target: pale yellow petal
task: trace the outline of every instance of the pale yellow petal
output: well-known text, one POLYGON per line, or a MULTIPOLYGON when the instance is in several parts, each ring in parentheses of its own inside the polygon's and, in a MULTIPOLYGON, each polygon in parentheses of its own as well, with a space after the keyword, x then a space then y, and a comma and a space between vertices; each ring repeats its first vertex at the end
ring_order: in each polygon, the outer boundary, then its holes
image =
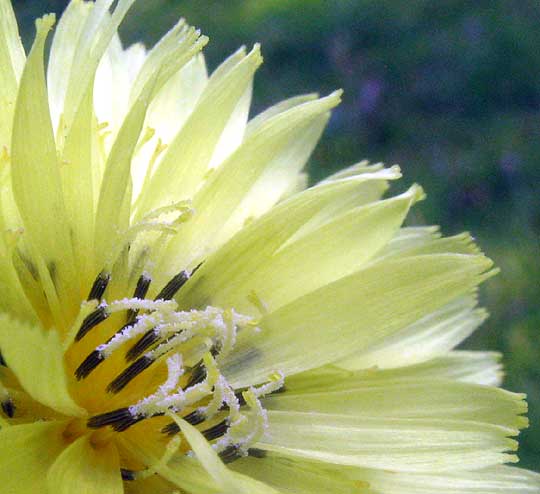
POLYGON ((352 478, 367 482, 377 494, 431 494, 435 493, 444 494, 536 494, 540 493, 540 474, 522 469, 504 466, 498 466, 490 468, 466 472, 462 471, 457 472, 416 474, 380 471, 376 470, 349 470, 348 475, 352 478))
POLYGON ((391 376, 371 378, 370 373, 360 372, 337 372, 332 375, 333 381, 329 380, 330 374, 323 376, 316 370, 311 377, 308 373, 291 377, 286 384, 286 392, 269 396, 264 399, 264 405, 268 410, 310 412, 336 414, 373 418, 434 418, 473 421, 521 429, 528 425, 527 419, 523 416, 527 409, 524 395, 512 393, 498 388, 434 378, 416 379, 413 372, 409 372, 407 379, 394 380, 391 376))
POLYGON ((456 297, 468 292, 485 278, 492 262, 482 256, 468 256, 457 254, 440 254, 428 256, 420 256, 377 263, 308 294, 263 317, 260 322, 261 332, 253 334, 240 334, 233 354, 224 364, 224 372, 235 385, 244 385, 263 381, 273 372, 280 370, 287 375, 323 365, 356 354, 447 303, 456 297))
POLYGON ((100 124, 106 127, 107 135, 105 139, 105 149, 109 150, 110 146, 119 130, 130 107, 130 94, 134 80, 147 57, 146 48, 140 42, 123 49, 119 36, 114 35, 97 68, 94 84, 94 106, 97 119, 100 124))
POLYGON ((47 472, 57 457, 68 444, 62 434, 67 424, 58 422, 38 422, 33 424, 21 425, 0 429, 0 483, 2 492, 6 494, 49 494, 46 483, 47 472))
POLYGON ((95 233, 95 250, 99 256, 96 261, 100 266, 111 265, 116 259, 111 258, 120 240, 120 233, 126 231, 129 226, 129 208, 131 204, 131 161, 142 129, 149 103, 154 92, 156 80, 154 79, 149 81, 132 106, 119 131, 107 160, 97 206, 97 219, 95 233))
POLYGON ((245 55, 241 52, 234 55, 212 74, 192 113, 170 145, 150 180, 144 184, 137 206, 137 218, 141 218, 144 214, 153 209, 183 199, 190 199, 206 174, 216 145, 235 107, 249 85, 257 68, 263 62, 257 45, 250 54, 245 55))
POLYGON ((78 44, 82 33, 85 27, 86 21, 93 7, 91 3, 80 1, 74 1, 69 3, 61 17, 56 28, 51 46, 47 75, 49 101, 53 126, 53 131, 57 131, 64 105, 64 101, 74 60, 76 56, 78 44))
POLYGON ((255 478, 285 493, 304 494, 369 494, 373 492, 360 482, 346 477, 336 468, 330 468, 327 464, 320 462, 309 462, 299 458, 281 457, 270 453, 262 458, 249 457, 238 460, 231 464, 230 469, 255 478))
POLYGON ((76 48, 77 56, 73 58, 68 82, 65 91, 63 110, 63 121, 68 130, 77 112, 82 99, 86 96, 88 89, 93 83, 96 71, 100 61, 117 31, 118 26, 135 0, 120 0, 116 2, 112 0, 105 0, 93 3, 82 30, 76 48), (115 4, 114 10, 110 13, 110 7, 115 4))
POLYGON ((409 419, 371 418, 338 414, 268 411, 270 427, 269 433, 256 446, 285 455, 302 457, 332 463, 398 471, 421 472, 442 472, 477 469, 493 465, 517 460, 515 456, 505 453, 517 449, 517 442, 508 438, 519 433, 516 429, 471 421, 435 418, 423 419, 409 419))
POLYGON ((9 367, 16 375, 22 387, 37 401, 63 414, 74 416, 84 416, 86 412, 75 403, 69 392, 64 365, 64 357, 59 335, 55 330, 43 330, 40 326, 35 326, 17 321, 7 314, 0 314, 0 346, 3 355, 9 367))
POLYGON ((445 354, 463 341, 486 320, 487 314, 484 310, 475 307, 477 303, 475 295, 468 295, 459 298, 408 326, 402 330, 379 342, 366 350, 357 354, 350 358, 340 361, 338 365, 346 369, 364 369, 375 366, 379 368, 393 368, 418 363, 445 354))
POLYGON ((199 52, 208 40, 206 37, 200 37, 200 33, 194 28, 186 25, 185 21, 182 19, 167 33, 160 40, 148 53, 133 83, 130 96, 131 101, 135 101, 150 81, 155 78, 155 94, 169 81, 172 76, 176 73, 199 52))
POLYGON ((493 352, 453 351, 430 360, 418 364, 388 369, 380 369, 376 367, 360 370, 351 371, 339 367, 339 362, 290 377, 287 382, 292 382, 301 389, 316 388, 323 385, 329 385, 354 375, 373 383, 389 380, 394 382, 413 380, 417 382, 425 380, 440 379, 492 386, 500 385, 502 376, 501 355, 493 352))
MULTIPOLYGON (((503 376, 501 360, 502 360, 502 354, 495 352, 482 352, 454 351, 447 354, 423 363, 410 367, 422 372, 426 376, 440 377, 460 380, 460 381, 492 386, 500 386, 502 382, 503 376)), ((396 369, 394 374, 400 371, 396 369)))
POLYGON ((0 312, 9 312, 19 319, 25 321, 35 322, 37 317, 22 288, 20 280, 13 264, 13 254, 21 235, 21 231, 8 230, 0 215, 0 228, 4 233, 0 238, 0 289, 4 295, 0 301, 0 312))
POLYGON ((260 218, 247 225, 222 247, 205 261, 194 277, 184 288, 182 302, 185 307, 198 306, 201 300, 216 304, 231 304, 245 307, 247 294, 240 299, 228 300, 223 298, 210 301, 208 296, 218 293, 225 294, 231 279, 259 271, 262 260, 267 261, 284 245, 296 241, 335 219, 346 212, 364 204, 363 190, 399 177, 399 171, 395 169, 387 169, 366 173, 362 173, 320 185, 304 191, 278 204, 260 218))
POLYGON ((253 134, 212 174, 192 201, 196 213, 192 220, 183 225, 177 237, 173 238, 161 262, 170 269, 175 267, 170 265, 173 258, 177 268, 190 265, 197 259, 201 259, 241 228, 248 217, 256 217, 267 211, 283 195, 304 165, 319 138, 329 116, 328 111, 340 101, 337 93, 324 98, 305 103, 280 114, 267 121, 257 133, 253 134))
POLYGON ((246 138, 249 138, 253 134, 259 131, 267 121, 281 113, 282 113, 304 103, 318 99, 318 94, 307 94, 293 97, 282 101, 268 108, 251 119, 248 124, 246 131, 246 138))
POLYGON ((453 252, 465 254, 475 254, 480 252, 471 235, 465 232, 451 237, 442 237, 437 227, 407 227, 401 229, 382 251, 379 253, 378 260, 400 257, 421 255, 428 253, 434 253, 453 252))
POLYGON ((12 121, 18 85, 25 61, 25 54, 20 39, 16 20, 12 9, 10 0, 0 0, 0 68, 0 106, 2 110, 0 113, 0 148, 7 147, 9 150, 11 138, 12 121))
POLYGON ((96 269, 95 264, 93 244, 96 196, 93 191, 98 187, 95 183, 95 169, 99 168, 93 149, 96 136, 92 103, 92 95, 90 90, 82 101, 65 138, 62 157, 62 165, 60 169, 66 212, 69 221, 71 238, 75 255, 79 288, 79 301, 87 296, 89 286, 96 274, 102 267, 96 269))
POLYGON ((115 446, 113 442, 97 446, 92 444, 88 436, 83 436, 68 446, 58 457, 50 469, 46 477, 48 489, 51 494, 120 494, 124 492, 120 469, 119 457, 115 446))
POLYGON ((28 246, 37 275, 57 324, 65 324, 78 309, 74 300, 78 299, 74 258, 69 232, 69 225, 64 203, 60 174, 57 159, 56 147, 51 124, 44 72, 43 50, 46 37, 54 22, 54 16, 47 16, 37 22, 37 35, 22 76, 15 112, 12 147, 12 184, 14 196, 24 223, 25 231, 23 238, 28 246))
POLYGON ((357 185, 356 194, 350 198, 346 195, 338 196, 325 206, 324 210, 310 218, 298 231, 293 238, 295 239, 309 233, 338 215, 358 206, 365 205, 380 200, 385 192, 389 189, 389 182, 401 178, 401 169, 396 165, 386 168, 381 165, 369 165, 365 162, 361 162, 344 170, 342 174, 338 173, 319 183, 314 189, 319 190, 322 188, 351 180, 357 181, 357 185))
POLYGON ((253 79, 247 86, 244 92, 233 109, 220 137, 215 146, 213 154, 208 165, 210 171, 220 166, 222 162, 236 150, 243 141, 251 103, 253 90, 253 79))
MULTIPOLYGON (((335 217, 314 230, 298 238, 289 240, 269 257, 266 250, 244 251, 244 259, 249 258, 249 264, 253 263, 254 269, 240 269, 222 285, 213 287, 212 294, 216 304, 226 306, 231 305, 240 311, 246 311, 250 309, 246 294, 253 292, 263 301, 269 313, 300 297, 319 288, 357 271, 365 264, 385 245, 402 223, 411 207, 422 195, 421 188, 414 186, 405 193, 394 198, 357 207, 335 217)), ((211 281, 216 282, 220 272, 214 272, 211 281)))
POLYGON ((183 125, 193 110, 208 81, 207 70, 203 54, 199 53, 170 79, 159 92, 152 103, 148 113, 147 126, 156 129, 157 135, 162 138, 165 143, 169 143, 183 125))

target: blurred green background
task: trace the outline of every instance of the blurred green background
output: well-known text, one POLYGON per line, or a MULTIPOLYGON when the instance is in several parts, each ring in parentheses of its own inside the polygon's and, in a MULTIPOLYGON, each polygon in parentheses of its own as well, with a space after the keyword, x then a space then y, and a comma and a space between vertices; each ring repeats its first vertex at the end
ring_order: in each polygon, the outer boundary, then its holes
MULTIPOLYGON (((521 435, 521 465, 540 471, 540 234, 540 4, 535 0, 438 0, 410 0, 404 3, 393 0, 296 0, 282 1, 139 0, 121 29, 124 42, 142 40, 150 46, 182 15, 212 39, 205 51, 210 69, 240 45, 261 42, 266 62, 257 74, 253 110, 253 114, 279 100, 295 94, 316 91, 327 93, 341 86, 345 91, 344 102, 334 113, 327 130, 308 167, 314 181, 362 158, 402 165, 405 184, 420 182, 429 194, 427 200, 416 208, 415 223, 440 224, 446 235, 471 230, 484 250, 501 267, 501 274, 487 283, 482 292, 483 303, 493 315, 480 331, 465 344, 467 348, 503 351, 507 388, 529 394, 531 427, 521 435)), ((33 35, 32 18, 44 12, 61 12, 68 2, 59 0, 13 1, 26 44, 33 35)))

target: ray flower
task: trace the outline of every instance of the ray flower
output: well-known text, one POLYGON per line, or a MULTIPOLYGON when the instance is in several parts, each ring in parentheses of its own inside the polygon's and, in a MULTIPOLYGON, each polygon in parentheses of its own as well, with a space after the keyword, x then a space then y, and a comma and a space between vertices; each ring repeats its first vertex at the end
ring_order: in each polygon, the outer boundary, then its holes
POLYGON ((433 227, 403 227, 408 211, 424 194, 418 185, 398 195, 382 198, 390 182, 400 177, 399 168, 359 163, 305 190, 302 170, 341 94, 294 96, 247 121, 253 76, 262 60, 258 47, 235 52, 209 76, 200 50, 208 40, 181 20, 149 51, 139 44, 123 49, 116 32, 133 0, 72 1, 54 31, 49 55, 43 52, 56 19, 48 14, 36 22, 36 36, 28 56, 21 47, 11 3, 0 0, 0 230, 0 384, 0 483, 4 493, 96 494, 235 493, 523 493, 540 492, 539 475, 503 465, 516 461, 514 436, 526 425, 524 396, 498 389, 501 374, 497 355, 452 350, 484 321, 484 310, 476 308, 476 287, 495 271, 467 234, 444 238, 433 227))

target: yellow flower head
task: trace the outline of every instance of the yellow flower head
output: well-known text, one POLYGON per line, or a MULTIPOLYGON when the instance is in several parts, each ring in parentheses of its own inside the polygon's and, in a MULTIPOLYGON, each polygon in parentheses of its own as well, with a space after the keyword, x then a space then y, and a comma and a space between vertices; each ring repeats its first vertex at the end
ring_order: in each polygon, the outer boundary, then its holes
POLYGON ((5 494, 236 493, 356 493, 375 494, 540 492, 539 475, 501 465, 515 460, 515 437, 526 424, 523 396, 499 390, 500 369, 497 355, 452 350, 484 320, 485 312, 476 308, 475 287, 493 273, 491 262, 480 253, 467 234, 443 239, 434 228, 401 226, 409 210, 424 194, 418 185, 397 196, 381 199, 390 181, 400 178, 399 168, 360 163, 304 191, 302 170, 341 94, 298 96, 278 104, 247 122, 253 76, 262 59, 258 47, 235 52, 208 77, 201 50, 207 40, 182 20, 149 52, 140 44, 123 49, 116 32, 133 0, 72 1, 56 27, 48 58, 44 46, 56 20, 50 15, 38 20, 36 38, 27 57, 21 45, 10 1, 0 0, 0 405, 0 486, 5 494))

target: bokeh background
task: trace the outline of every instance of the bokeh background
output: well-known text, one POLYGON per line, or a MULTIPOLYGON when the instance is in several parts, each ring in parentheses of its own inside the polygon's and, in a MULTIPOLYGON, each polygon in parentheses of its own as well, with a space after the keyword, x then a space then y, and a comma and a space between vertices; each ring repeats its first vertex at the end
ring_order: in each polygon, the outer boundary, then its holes
MULTIPOLYGON (((507 388, 529 394, 531 427, 521 435, 521 465, 540 471, 540 40, 540 3, 536 0, 410 0, 404 3, 391 0, 220 0, 139 0, 121 29, 124 42, 142 41, 151 46, 181 15, 212 38, 205 52, 211 69, 241 44, 262 43, 265 61, 256 78, 253 114, 290 95, 315 91, 327 93, 341 86, 346 93, 309 165, 312 182, 362 158, 401 165, 405 176, 402 187, 417 181, 426 188, 429 198, 416 208, 415 223, 440 224, 445 235, 471 230, 484 250, 501 267, 501 274, 487 283, 482 292, 482 301, 492 314, 485 326, 464 345, 468 348, 503 351, 507 388)), ((13 0, 26 46, 33 36, 33 18, 45 12, 61 12, 68 2, 59 0, 13 0)))

